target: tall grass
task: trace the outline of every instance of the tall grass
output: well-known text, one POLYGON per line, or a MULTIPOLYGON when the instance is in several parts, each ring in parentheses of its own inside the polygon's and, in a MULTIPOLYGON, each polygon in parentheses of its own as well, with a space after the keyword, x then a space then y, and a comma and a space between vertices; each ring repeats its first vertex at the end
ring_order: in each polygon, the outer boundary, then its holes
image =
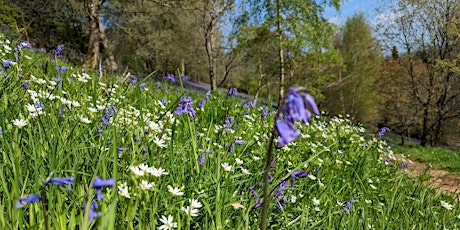
MULTIPOLYGON (((99 78, 98 73, 85 73, 57 58, 50 58, 32 47, 19 49, 21 58, 17 61, 17 43, 0 35, 0 61, 15 61, 11 67, 2 69, 0 109, 0 149, 2 156, 0 163, 0 229, 156 229, 170 226, 179 229, 257 229, 260 217, 258 209, 254 207, 262 195, 262 171, 275 111, 262 120, 262 108, 245 107, 243 102, 227 95, 213 94, 201 109, 197 104, 206 97, 169 86, 167 81, 156 82, 110 77, 99 78), (186 114, 175 114, 186 95, 191 96, 195 117, 186 114), (99 188, 104 198, 99 197, 93 182, 98 179, 115 179, 115 185, 99 188), (49 178, 74 177, 71 187, 47 183, 49 178), (41 199, 32 203, 18 205, 18 199, 32 194, 38 195, 41 199), (20 128, 12 122, 16 119, 24 119, 28 124, 20 128), (174 223, 164 224, 169 215, 174 223), (36 116, 30 111, 41 107, 36 116), (65 72, 55 67, 68 66, 65 72)), ((274 229, 454 229, 459 227, 460 212, 453 198, 436 192, 419 181, 408 178, 403 170, 399 169, 390 149, 381 140, 364 138, 364 129, 343 118, 316 117, 310 124, 300 127, 303 137, 291 144, 274 150, 275 160, 269 190, 273 195, 279 190, 281 181, 288 178, 296 170, 308 172, 308 177, 290 179, 286 187, 270 205, 268 227, 274 229)))

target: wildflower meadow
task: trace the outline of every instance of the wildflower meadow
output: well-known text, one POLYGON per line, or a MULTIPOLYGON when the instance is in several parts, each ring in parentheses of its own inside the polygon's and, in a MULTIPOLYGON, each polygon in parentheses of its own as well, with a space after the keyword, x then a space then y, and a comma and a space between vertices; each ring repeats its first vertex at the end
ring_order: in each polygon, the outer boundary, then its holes
POLYGON ((60 57, 63 47, 47 53, 25 42, 9 40, 0 33, 0 152, 0 229, 257 229, 261 226, 270 229, 460 229, 460 211, 455 198, 438 192, 428 186, 426 177, 410 178, 390 148, 380 137, 385 131, 369 133, 361 126, 344 117, 330 117, 320 112, 308 91, 300 86, 290 89, 278 111, 270 106, 255 106, 237 97, 238 91, 232 88, 225 93, 216 92, 204 94, 187 91, 182 87, 172 86, 173 82, 181 84, 189 79, 171 74, 159 80, 153 74, 141 79, 127 73, 110 73, 101 69, 97 71, 86 71, 72 66, 60 57))

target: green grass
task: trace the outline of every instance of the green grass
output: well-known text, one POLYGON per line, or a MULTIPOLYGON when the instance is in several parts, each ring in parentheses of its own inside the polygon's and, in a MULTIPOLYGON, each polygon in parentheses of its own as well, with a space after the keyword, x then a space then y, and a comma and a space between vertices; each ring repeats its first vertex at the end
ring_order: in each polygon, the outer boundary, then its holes
MULTIPOLYGON (((49 58, 36 50, 22 49, 21 60, 8 69, 0 72, 6 76, 0 79, 0 154, 0 229, 157 229, 162 225, 161 218, 171 216, 179 229, 257 229, 260 221, 260 209, 253 208, 262 195, 261 174, 273 124, 275 110, 262 121, 262 108, 245 108, 242 101, 220 94, 213 94, 201 110, 197 105, 205 96, 174 88, 162 80, 160 88, 150 81, 142 88, 139 81, 131 84, 119 76, 99 78, 98 73, 83 74, 81 70, 71 67, 65 72, 56 71, 56 66, 69 65, 62 60, 49 58), (174 114, 179 99, 188 94, 195 103, 196 117, 174 114), (97 177, 116 180, 115 186, 101 188, 104 199, 98 199, 97 191, 92 185, 97 177), (67 186, 44 183, 50 177, 74 177, 70 191, 67 186), (32 194, 40 196, 41 200, 18 209, 17 200, 32 194), (39 101, 43 104, 42 114, 35 116, 25 107, 39 101), (16 119, 24 119, 28 124, 21 128, 12 123, 16 119), (192 198, 202 204, 194 207, 194 215, 189 215, 192 198), (101 215, 90 221, 90 208, 101 215), (31 83, 28 89, 23 88, 23 82, 31 83), (235 140, 244 140, 244 145, 235 144, 235 140), (228 117, 235 118, 231 123, 225 123, 228 117), (204 156, 202 166, 198 160, 204 156), (90 205, 97 200, 97 207, 90 205), (102 118, 110 122, 104 125, 102 118), (153 187, 146 190, 147 183, 153 187)), ((297 124, 303 135, 294 142, 275 151, 276 158, 269 189, 273 194, 277 192, 281 181, 288 178, 296 170, 308 172, 310 176, 289 181, 277 200, 273 198, 269 210, 269 229, 458 229, 460 210, 452 197, 437 193, 419 180, 413 180, 397 167, 399 162, 384 163, 393 154, 382 140, 366 137, 364 129, 343 118, 316 117, 309 124, 297 124), (440 201, 455 205, 449 211, 440 201), (287 201, 282 209, 278 209, 279 201, 287 201)), ((16 60, 15 42, 8 43, 0 33, 0 61, 16 60)))
POLYGON ((425 163, 431 163, 434 167, 445 170, 460 175, 460 152, 458 151, 440 148, 430 147, 407 147, 395 146, 392 150, 396 153, 404 154, 412 159, 415 159, 425 163))

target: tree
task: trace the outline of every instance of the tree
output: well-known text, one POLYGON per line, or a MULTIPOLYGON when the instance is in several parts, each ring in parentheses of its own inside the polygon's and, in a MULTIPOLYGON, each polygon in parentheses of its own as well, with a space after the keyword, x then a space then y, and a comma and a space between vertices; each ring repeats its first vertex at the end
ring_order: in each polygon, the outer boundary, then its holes
POLYGON ((345 24, 338 36, 335 46, 339 51, 343 64, 343 68, 339 68, 338 79, 330 83, 328 88, 326 88, 326 103, 328 110, 332 115, 339 114, 348 114, 359 121, 367 123, 376 121, 378 114, 378 97, 375 84, 376 77, 380 68, 381 53, 380 48, 372 34, 371 28, 362 13, 358 13, 347 19, 345 24))
POLYGON ((83 6, 79 0, 74 0, 38 1, 16 0, 11 0, 12 7, 19 10, 20 16, 16 21, 18 27, 17 29, 21 38, 33 42, 38 46, 48 49, 54 49, 57 45, 64 44, 67 49, 72 50, 80 54, 85 52, 87 48, 87 42, 88 34, 86 30, 86 21, 84 15, 83 6))
POLYGON ((114 58, 113 54, 109 48, 109 43, 108 39, 105 34, 105 30, 100 17, 100 9, 106 1, 104 0, 85 0, 85 8, 86 8, 89 21, 89 36, 87 56, 83 66, 90 68, 94 68, 99 66, 100 62, 100 48, 101 44, 108 52, 108 57, 107 61, 109 66, 112 70, 117 70, 118 68, 114 58))
POLYGON ((269 28, 275 28, 277 36, 276 45, 278 51, 279 65, 279 103, 284 94, 285 82, 286 78, 285 73, 286 56, 291 54, 285 54, 286 48, 293 50, 301 50, 308 53, 321 53, 330 48, 330 38, 332 34, 332 27, 330 23, 321 16, 326 6, 334 6, 337 10, 340 5, 340 0, 335 0, 323 1, 319 3, 316 1, 306 0, 287 0, 283 1, 277 0, 253 0, 253 4, 256 11, 261 17, 263 24, 267 24, 269 28))
POLYGON ((204 38, 202 31, 202 19, 203 15, 200 11, 196 10, 197 6, 191 4, 187 5, 185 1, 143 1, 134 0, 130 1, 122 1, 112 2, 108 9, 111 16, 108 20, 108 33, 114 40, 117 48, 115 51, 122 65, 130 68, 130 70, 142 73, 149 72, 156 70, 164 76, 168 73, 176 73, 177 68, 181 68, 181 74, 186 74, 190 77, 196 80, 206 80, 200 77, 206 75, 207 71, 206 65, 207 59, 204 38))
POLYGON ((459 50, 460 44, 460 7, 457 0, 400 0, 397 4, 393 4, 389 9, 392 17, 386 17, 387 21, 381 21, 380 33, 390 47, 396 45, 402 53, 400 54, 399 63, 403 68, 406 79, 406 87, 410 88, 412 102, 416 105, 414 116, 421 117, 419 122, 421 143, 422 147, 427 144, 436 145, 440 138, 447 122, 460 116, 459 90, 460 86, 459 50))
POLYGON ((225 0, 204 0, 202 1, 198 1, 198 10, 202 12, 203 16, 202 27, 204 34, 206 51, 208 59, 209 77, 210 82, 211 90, 217 90, 217 79, 215 70, 216 66, 215 60, 217 51, 216 46, 216 31, 221 19, 233 6, 233 1, 225 0))

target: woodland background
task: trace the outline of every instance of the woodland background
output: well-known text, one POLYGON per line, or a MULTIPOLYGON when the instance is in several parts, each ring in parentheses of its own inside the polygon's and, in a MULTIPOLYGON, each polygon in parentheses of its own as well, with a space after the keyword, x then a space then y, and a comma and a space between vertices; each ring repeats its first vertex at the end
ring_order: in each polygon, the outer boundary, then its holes
POLYGON ((235 87, 240 91, 254 96, 255 105, 262 98, 266 101, 276 103, 287 86, 306 86, 317 99, 320 108, 330 115, 347 115, 371 129, 387 126, 404 140, 410 137, 419 139, 421 145, 458 147, 460 138, 460 3, 455 0, 409 0, 389 1, 381 11, 387 14, 372 28, 361 12, 347 19, 344 25, 336 26, 323 17, 326 6, 340 9, 341 0, 310 1, 300 0, 260 0, 242 1, 220 0, 124 0, 45 0, 37 1, 15 0, 0 0, 0 24, 3 32, 15 38, 28 41, 41 50, 52 51, 59 45, 64 44, 64 55, 69 63, 87 68, 103 69, 122 75, 126 70, 140 78, 154 71, 159 79, 169 74, 187 75, 191 81, 210 83, 211 89, 235 87))

